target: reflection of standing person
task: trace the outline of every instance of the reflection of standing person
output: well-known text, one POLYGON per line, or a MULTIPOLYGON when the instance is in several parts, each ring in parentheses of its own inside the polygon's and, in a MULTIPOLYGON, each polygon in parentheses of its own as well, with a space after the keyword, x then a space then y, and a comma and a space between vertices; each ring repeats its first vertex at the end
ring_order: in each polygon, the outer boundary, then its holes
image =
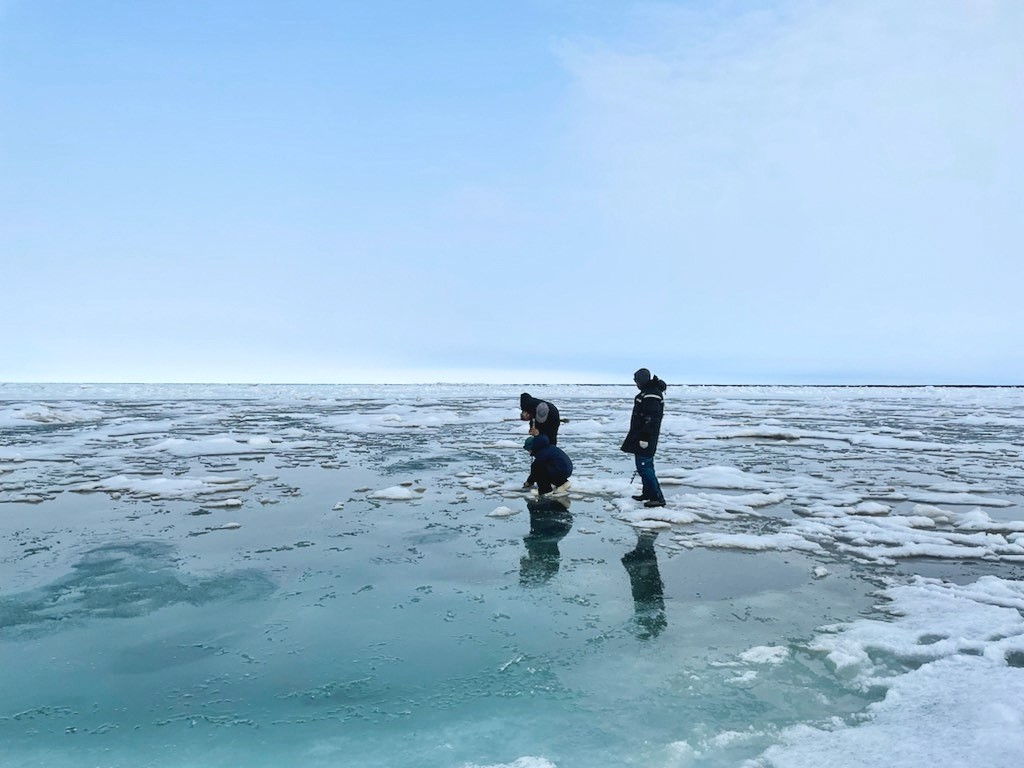
POLYGON ((535 398, 525 392, 520 395, 521 420, 530 422, 530 436, 546 435, 552 446, 557 445, 557 435, 560 423, 560 415, 558 410, 552 403, 535 398))
POLYGON ((667 626, 664 601, 664 587, 657 560, 654 542, 658 532, 640 531, 634 549, 623 556, 621 560, 629 576, 634 603, 635 617, 641 639, 648 639, 661 633, 667 626))
POLYGON ((621 447, 622 451, 635 454, 636 469, 642 480, 642 493, 633 499, 645 502, 645 507, 665 507, 665 499, 655 473, 654 458, 657 447, 664 410, 664 393, 668 385, 656 376, 652 376, 648 369, 642 368, 635 372, 634 380, 640 392, 635 396, 629 431, 621 447))
POLYGON ((530 473, 522 488, 529 488, 536 482, 538 486, 538 493, 542 495, 551 492, 553 487, 560 491, 568 491, 569 483, 568 479, 571 475, 573 470, 572 461, 564 451, 552 445, 545 434, 528 437, 524 443, 524 449, 530 452, 533 459, 530 473))
POLYGON ((560 565, 559 541, 571 530, 573 519, 568 511, 569 499, 559 501, 547 499, 528 500, 527 505, 530 515, 530 532, 523 540, 528 554, 520 559, 520 583, 525 586, 539 585, 548 581, 558 572, 560 565))

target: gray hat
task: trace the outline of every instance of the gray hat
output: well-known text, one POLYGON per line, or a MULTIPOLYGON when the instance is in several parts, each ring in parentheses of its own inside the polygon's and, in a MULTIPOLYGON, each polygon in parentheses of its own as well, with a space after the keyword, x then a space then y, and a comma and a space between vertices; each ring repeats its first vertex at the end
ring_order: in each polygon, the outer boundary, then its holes
POLYGON ((640 368, 634 373, 633 377, 634 381, 638 387, 642 387, 649 383, 652 377, 650 371, 646 368, 640 368))
POLYGON ((537 423, 544 423, 548 417, 549 413, 549 407, 547 403, 542 401, 537 406, 535 414, 535 419, 537 423))

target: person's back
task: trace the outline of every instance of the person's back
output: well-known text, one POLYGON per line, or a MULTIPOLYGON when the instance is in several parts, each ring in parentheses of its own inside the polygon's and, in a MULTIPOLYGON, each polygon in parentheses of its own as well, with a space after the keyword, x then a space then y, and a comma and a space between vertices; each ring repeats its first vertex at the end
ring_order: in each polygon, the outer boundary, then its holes
POLYGON ((557 445, 557 435, 561 420, 559 411, 552 403, 533 397, 525 392, 520 395, 521 419, 530 421, 531 435, 546 435, 552 446, 557 445))
POLYGON ((534 445, 533 454, 536 460, 543 461, 552 477, 563 477, 567 479, 573 472, 573 463, 564 450, 550 443, 546 435, 541 434, 534 438, 534 445))
POLYGON ((529 451, 533 459, 530 475, 523 487, 527 487, 536 481, 538 485, 538 492, 542 494, 550 492, 554 486, 560 488, 566 485, 573 470, 572 461, 562 449, 552 445, 546 435, 541 434, 527 439, 523 447, 529 451))

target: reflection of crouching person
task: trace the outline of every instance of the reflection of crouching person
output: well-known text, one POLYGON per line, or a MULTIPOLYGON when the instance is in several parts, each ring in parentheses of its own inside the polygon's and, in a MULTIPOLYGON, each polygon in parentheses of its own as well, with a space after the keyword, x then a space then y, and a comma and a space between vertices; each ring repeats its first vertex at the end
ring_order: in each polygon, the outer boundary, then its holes
POLYGON ((549 439, 544 433, 536 436, 527 438, 524 444, 524 449, 530 452, 533 458, 530 474, 523 486, 528 489, 535 481, 538 485, 538 494, 548 494, 554 488, 560 491, 568 490, 568 478, 572 475, 573 467, 571 460, 563 450, 551 444, 549 439))

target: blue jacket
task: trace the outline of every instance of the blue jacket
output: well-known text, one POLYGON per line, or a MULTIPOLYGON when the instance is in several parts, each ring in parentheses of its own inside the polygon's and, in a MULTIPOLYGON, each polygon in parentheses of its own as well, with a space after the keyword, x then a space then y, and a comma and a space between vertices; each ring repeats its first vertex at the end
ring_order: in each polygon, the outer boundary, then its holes
POLYGON ((546 435, 541 434, 534 437, 532 447, 530 452, 534 459, 527 483, 537 482, 539 472, 546 472, 547 478, 551 480, 559 480, 559 484, 572 475, 573 465, 569 457, 562 449, 552 445, 546 435))

